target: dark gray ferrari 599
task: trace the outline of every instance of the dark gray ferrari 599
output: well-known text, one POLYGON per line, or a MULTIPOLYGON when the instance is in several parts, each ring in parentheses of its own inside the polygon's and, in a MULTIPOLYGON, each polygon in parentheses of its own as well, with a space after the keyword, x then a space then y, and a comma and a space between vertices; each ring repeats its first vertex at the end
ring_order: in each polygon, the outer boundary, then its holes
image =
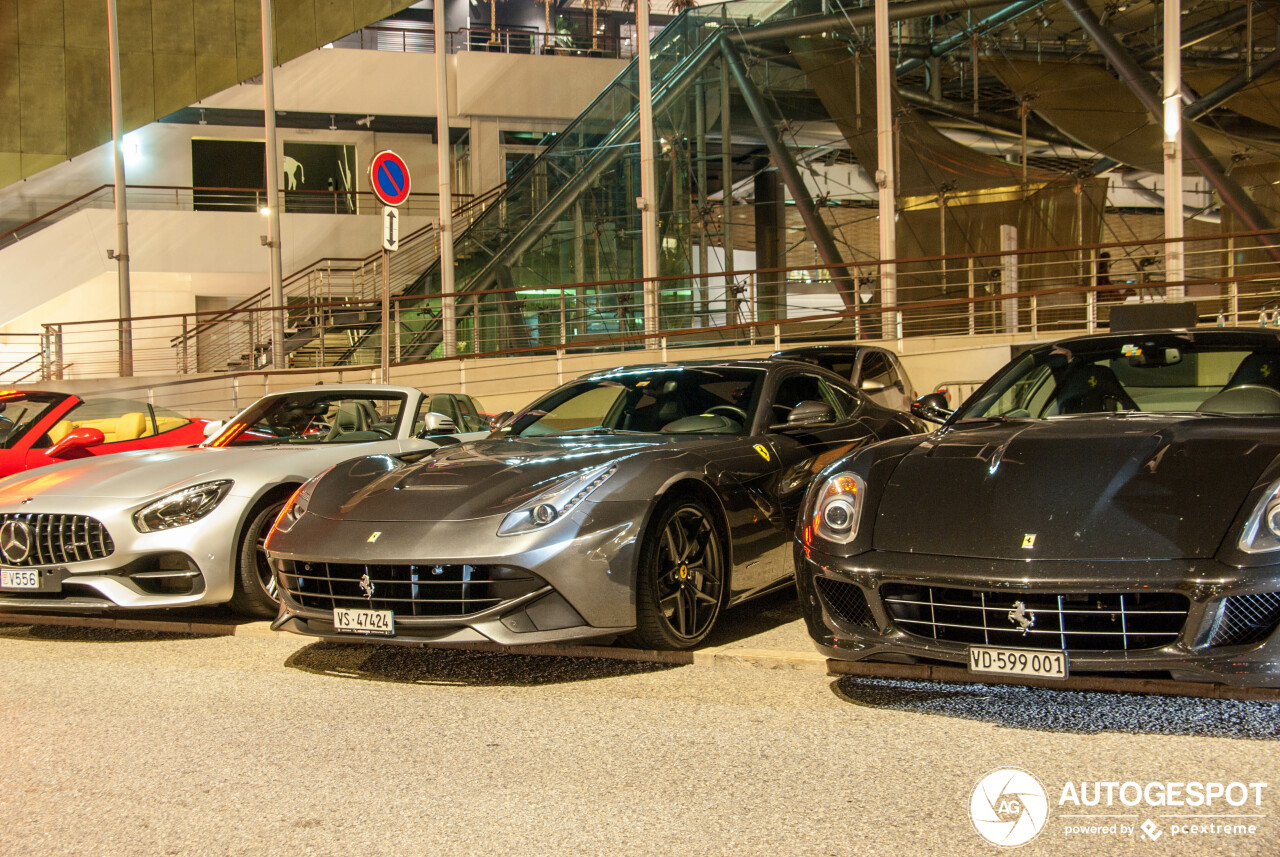
POLYGON ((1193 330, 1086 336, 1037 347, 1014 359, 950 416, 941 397, 927 396, 917 403, 918 415, 946 420, 932 435, 887 442, 832 463, 814 482, 798 532, 799 589, 809 631, 822 651, 834 658, 965 664, 976 679, 988 673, 1063 679, 1069 672, 1133 672, 1231 684, 1280 685, 1280 372, 1280 337, 1264 330, 1193 330))
POLYGON ((790 582, 794 572, 789 540, 806 488, 825 463, 865 444, 914 432, 910 416, 874 405, 836 375, 802 363, 766 360, 636 366, 591 374, 550 392, 489 437, 439 455, 378 455, 338 465, 302 486, 280 516, 267 545, 279 579, 282 607, 275 626, 314 636, 381 635, 392 641, 537 643, 629 637, 638 646, 669 649, 691 647, 706 637, 722 608, 790 582))

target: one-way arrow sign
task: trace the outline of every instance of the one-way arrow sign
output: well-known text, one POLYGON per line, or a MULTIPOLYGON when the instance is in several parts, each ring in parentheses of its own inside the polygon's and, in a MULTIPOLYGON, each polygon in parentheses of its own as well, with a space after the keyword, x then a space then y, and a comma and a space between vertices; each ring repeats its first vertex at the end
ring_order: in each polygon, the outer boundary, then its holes
POLYGON ((388 251, 398 251, 399 227, 398 221, 399 217, 397 208, 386 206, 383 213, 382 247, 388 251))

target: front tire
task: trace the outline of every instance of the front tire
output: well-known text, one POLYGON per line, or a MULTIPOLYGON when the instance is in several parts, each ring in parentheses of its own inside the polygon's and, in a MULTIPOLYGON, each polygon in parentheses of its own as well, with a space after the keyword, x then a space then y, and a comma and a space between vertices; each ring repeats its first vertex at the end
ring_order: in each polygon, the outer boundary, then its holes
POLYGON ((276 579, 271 569, 265 550, 265 541, 275 520, 285 504, 284 499, 269 504, 257 510, 246 526, 239 549, 234 593, 228 605, 235 611, 246 616, 261 619, 272 619, 277 616, 279 608, 276 579))
POLYGON ((721 535, 712 512, 699 500, 668 503, 659 509, 645 534, 640 548, 636 598, 637 628, 630 636, 631 643, 642 648, 676 650, 692 648, 708 635, 720 613, 724 601, 727 567, 721 535))

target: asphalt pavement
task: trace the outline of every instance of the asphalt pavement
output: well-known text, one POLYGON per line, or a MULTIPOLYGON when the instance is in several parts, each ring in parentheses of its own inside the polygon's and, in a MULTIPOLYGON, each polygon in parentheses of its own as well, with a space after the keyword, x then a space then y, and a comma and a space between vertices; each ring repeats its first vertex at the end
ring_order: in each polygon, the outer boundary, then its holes
MULTIPOLYGON (((983 838, 971 807, 976 785, 995 768, 1029 771, 1046 798, 996 791, 995 819, 978 818, 988 835, 1019 836, 1018 824, 1036 826, 1040 834, 1013 853, 1032 855, 1174 854, 1273 855, 1280 851, 1280 707, 1272 703, 1152 697, 831 677, 811 670, 776 670, 320 643, 285 635, 203 637, 116 630, 13 625, 0 627, 0 854, 185 855, 791 855, 993 855, 1007 852, 983 838), (1189 783, 1219 783, 1228 797, 1262 782, 1239 806, 1220 796, 1209 806, 1125 805, 1138 792, 1186 798, 1189 783), (1113 806, 1062 803, 1064 796, 1110 782, 1113 806)), ((718 645, 751 647, 792 634, 784 598, 736 618, 739 627, 718 645)))

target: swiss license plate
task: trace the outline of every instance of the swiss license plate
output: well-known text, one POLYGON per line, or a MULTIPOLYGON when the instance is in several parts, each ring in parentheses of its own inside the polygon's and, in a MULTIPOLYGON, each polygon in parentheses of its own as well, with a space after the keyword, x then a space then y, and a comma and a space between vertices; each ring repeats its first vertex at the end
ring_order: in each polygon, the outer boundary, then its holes
POLYGON ((13 589, 40 589, 40 575, 37 569, 0 569, 0 588, 13 589))
POLYGON ((394 635, 394 618, 392 610, 334 608, 333 613, 334 629, 339 632, 356 634, 390 636, 394 635))
POLYGON ((968 667, 970 672, 1029 676, 1064 680, 1068 675, 1068 658, 1066 652, 972 646, 969 650, 969 660, 968 667))

